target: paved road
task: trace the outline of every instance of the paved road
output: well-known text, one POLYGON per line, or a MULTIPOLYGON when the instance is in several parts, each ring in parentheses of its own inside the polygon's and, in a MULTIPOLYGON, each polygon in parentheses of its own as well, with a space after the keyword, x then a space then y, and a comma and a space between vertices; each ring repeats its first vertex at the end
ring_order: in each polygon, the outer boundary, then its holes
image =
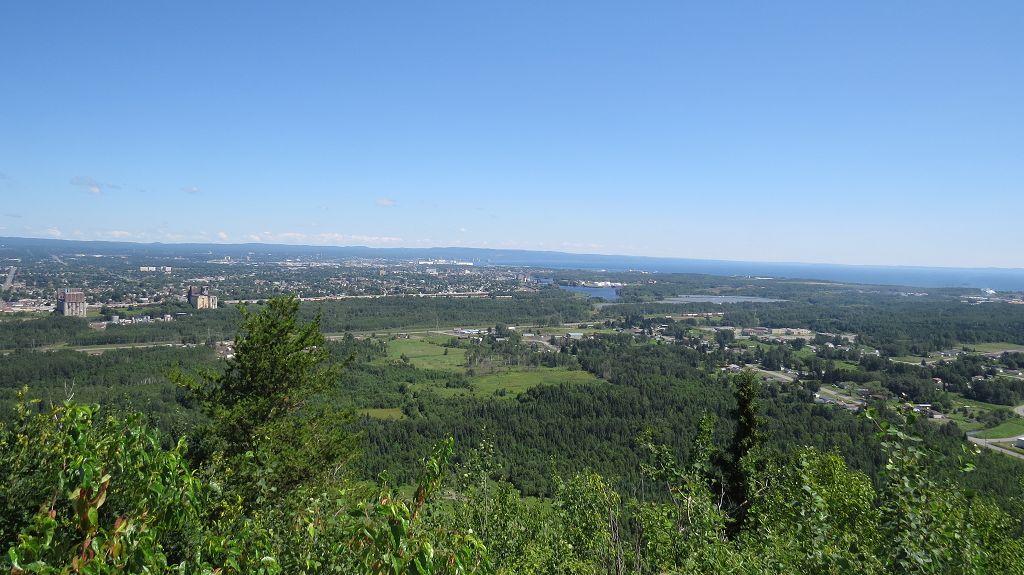
POLYGON ((1003 442, 1012 441, 1012 438, 984 439, 969 435, 968 438, 970 442, 1019 459, 1024 459, 1024 454, 1004 448, 995 444, 997 442, 1003 442))
POLYGON ((2 289, 1 291, 6 291, 12 287, 13 279, 17 269, 15 266, 11 266, 8 273, 2 289))
POLYGON ((789 383, 797 380, 797 376, 794 374, 777 371, 771 371, 763 369, 753 364, 747 364, 745 367, 753 369, 758 372, 771 378, 784 383, 789 383))
MULTIPOLYGON (((1024 454, 1014 451, 1006 449, 994 444, 998 442, 1011 442, 1015 440, 1015 437, 987 439, 983 439, 973 436, 977 431, 968 433, 968 438, 970 442, 1020 459, 1024 459, 1024 454)), ((1014 407, 1014 412, 1019 416, 1024 417, 1024 404, 1014 407)))

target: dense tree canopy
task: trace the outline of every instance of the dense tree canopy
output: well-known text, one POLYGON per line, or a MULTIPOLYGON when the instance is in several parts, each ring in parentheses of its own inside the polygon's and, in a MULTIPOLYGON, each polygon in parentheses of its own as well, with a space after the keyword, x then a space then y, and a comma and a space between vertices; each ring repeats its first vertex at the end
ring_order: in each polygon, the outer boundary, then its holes
MULTIPOLYGON (((529 350, 512 330, 447 348, 464 354, 467 365, 539 370, 544 362, 600 376, 587 383, 534 386, 510 398, 440 393, 475 385, 462 370, 428 369, 388 357, 388 341, 348 336, 328 343, 317 316, 304 316, 296 299, 282 297, 243 314, 231 358, 218 362, 208 347, 126 350, 95 358, 62 351, 12 353, 0 373, 54 387, 47 405, 22 394, 0 431, 0 540, 11 573, 651 573, 1024 573, 1024 507, 1020 464, 1003 456, 965 451, 962 433, 953 424, 937 426, 882 403, 860 415, 812 402, 804 382, 764 382, 750 370, 730 375, 719 368, 730 356, 783 365, 819 361, 825 374, 855 369, 878 376, 881 384, 911 390, 943 369, 950 379, 973 376, 970 361, 924 366, 795 354, 777 347, 737 350, 681 345, 624 333, 561 341, 552 351, 529 350), (153 427, 162 420, 133 415, 96 394, 103 407, 59 400, 66 378, 109 379, 110 386, 129 386, 132 368, 144 376, 176 367, 182 390, 172 403, 198 415, 172 442, 153 427), (401 408, 396 420, 355 416, 354 410, 401 408)), ((1000 357, 1007 370, 1021 358, 1000 357)))

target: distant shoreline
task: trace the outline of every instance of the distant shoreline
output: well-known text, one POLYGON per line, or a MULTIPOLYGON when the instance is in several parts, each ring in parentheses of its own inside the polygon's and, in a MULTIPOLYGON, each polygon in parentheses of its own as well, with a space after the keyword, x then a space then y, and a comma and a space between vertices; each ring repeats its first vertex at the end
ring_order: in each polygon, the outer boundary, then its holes
POLYGON ((389 260, 447 259, 472 262, 476 265, 517 266, 538 268, 625 272, 636 271, 655 273, 685 273, 750 277, 752 281, 772 281, 784 279, 811 279, 862 284, 933 288, 991 289, 1002 292, 1024 292, 1024 268, 973 268, 736 261, 569 253, 563 252, 451 247, 417 248, 395 248, 352 246, 320 246, 252 243, 246 244, 154 243, 66 240, 38 238, 0 237, 0 266, 4 266, 4 252, 13 249, 30 247, 42 249, 136 256, 202 253, 217 257, 229 256, 236 258, 251 254, 285 257, 356 258, 389 260))

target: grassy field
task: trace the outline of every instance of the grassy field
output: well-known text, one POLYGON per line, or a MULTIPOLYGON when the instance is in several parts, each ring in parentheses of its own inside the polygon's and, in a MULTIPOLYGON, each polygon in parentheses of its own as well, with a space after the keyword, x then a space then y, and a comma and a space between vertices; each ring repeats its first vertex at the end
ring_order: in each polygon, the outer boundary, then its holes
MULTIPOLYGON (((948 419, 954 421, 962 431, 966 432, 977 431, 984 428, 984 424, 980 423, 969 416, 965 416, 960 413, 953 412, 945 414, 948 419)), ((945 422, 945 420, 939 419, 928 419, 937 424, 941 424, 945 422)))
POLYGON ((603 381, 595 376, 582 370, 572 371, 562 368, 523 368, 513 367, 492 373, 470 377, 470 389, 455 387, 451 388, 433 384, 416 384, 417 389, 429 389, 442 397, 451 398, 461 397, 481 399, 486 398, 497 398, 514 399, 518 394, 538 385, 581 384, 603 381))
POLYGON ((984 439, 1013 438, 1015 437, 1024 436, 1024 419, 1020 418, 1014 418, 1004 422, 993 428, 984 430, 977 433, 977 437, 984 439))
POLYGON ((405 417, 400 408, 367 408, 358 410, 359 413, 364 414, 377 419, 397 420, 405 417))
POLYGON ((1024 352, 1024 345, 1001 342, 994 343, 970 344, 964 344, 969 348, 973 349, 981 353, 995 353, 1005 351, 1017 351, 1024 352))
POLYGON ((936 363, 942 358, 936 357, 931 357, 925 358, 918 356, 899 356, 897 357, 891 357, 892 361, 920 365, 923 359, 927 364, 936 363))
POLYGON ((474 389, 473 394, 480 397, 494 396, 504 389, 507 397, 513 398, 518 394, 534 386, 541 385, 576 384, 597 382, 601 380, 588 372, 580 370, 574 371, 558 368, 534 368, 530 369, 514 369, 471 378, 474 389))
POLYGON ((976 421, 979 417, 993 411, 1010 409, 1006 406, 981 402, 968 399, 962 397, 957 394, 952 394, 954 409, 945 415, 956 422, 961 429, 966 432, 979 430, 984 428, 984 425, 976 421), (958 412, 959 408, 967 408, 968 412, 966 415, 958 412))
POLYGON ((562 337, 571 332, 578 332, 586 334, 613 334, 618 333, 614 329, 608 328, 599 328, 595 327, 581 328, 573 326, 559 326, 555 327, 523 328, 519 328, 519 333, 532 333, 541 335, 546 338, 550 336, 562 337))
POLYGON ((951 394, 954 399, 953 400, 954 406, 966 406, 973 409, 990 411, 995 410, 1006 410, 1011 408, 1008 406, 982 402, 965 398, 957 394, 951 394))
MULTIPOLYGON (((954 421, 960 429, 964 432, 978 431, 984 428, 984 424, 974 421, 969 420, 958 414, 951 415, 948 415, 949 420, 954 421)), ((939 419, 928 419, 938 425, 943 424, 947 420, 939 419)))
MULTIPOLYGON (((602 381, 586 371, 572 371, 561 368, 527 368, 513 367, 490 373, 470 377, 472 389, 431 386, 432 391, 446 397, 456 397, 463 396, 480 398, 491 397, 506 397, 511 399, 530 388, 539 385, 577 384, 602 381)), ((400 338, 388 341, 388 361, 399 360, 403 354, 418 368, 465 373, 465 350, 457 348, 445 348, 441 344, 448 341, 449 337, 440 335, 411 335, 408 339, 400 338)), ((398 410, 377 409, 362 411, 373 417, 384 418, 400 418, 402 414, 398 410)))
POLYGON ((388 341, 388 355, 390 359, 398 359, 403 355, 409 358, 411 363, 419 368, 449 371, 461 371, 465 363, 465 350, 457 348, 446 348, 438 344, 447 339, 442 336, 425 338, 420 336, 410 336, 409 339, 397 339, 388 341))
POLYGON ((1014 442, 1010 441, 1005 442, 1001 442, 994 444, 1003 448, 1017 453, 1024 454, 1024 449, 1015 446, 1014 442))
POLYGON ((769 344, 753 341, 747 338, 737 338, 729 347, 736 346, 748 349, 755 349, 759 347, 766 350, 769 350, 776 346, 769 344))
POLYGON ((817 354, 809 348, 805 346, 805 347, 799 350, 793 352, 793 356, 801 359, 805 360, 813 358, 817 354))

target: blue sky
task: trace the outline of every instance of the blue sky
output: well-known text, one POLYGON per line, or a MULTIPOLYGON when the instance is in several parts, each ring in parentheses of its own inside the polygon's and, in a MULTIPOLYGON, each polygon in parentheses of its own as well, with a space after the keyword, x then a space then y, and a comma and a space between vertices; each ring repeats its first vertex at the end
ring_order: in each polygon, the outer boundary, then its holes
POLYGON ((924 265, 1024 267, 1024 3, 1017 0, 976 2, 598 2, 6 2, 0 9, 0 235, 146 241, 264 242, 372 246, 473 246, 741 260, 924 265))

